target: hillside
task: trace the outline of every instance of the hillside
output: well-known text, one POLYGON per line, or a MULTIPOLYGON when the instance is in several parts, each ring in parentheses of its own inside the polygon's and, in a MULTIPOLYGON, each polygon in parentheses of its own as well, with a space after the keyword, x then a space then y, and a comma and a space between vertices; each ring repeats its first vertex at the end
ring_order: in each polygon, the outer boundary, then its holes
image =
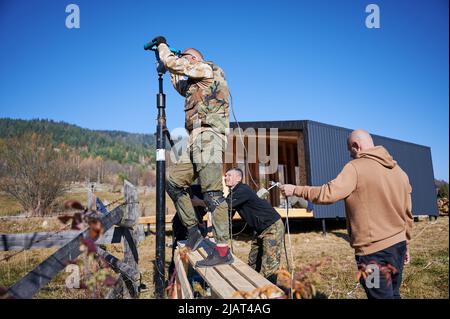
POLYGON ((100 157, 105 160, 112 160, 121 163, 141 163, 144 161, 148 161, 154 158, 155 140, 154 135, 129 133, 121 131, 105 131, 85 129, 75 125, 63 122, 56 122, 52 120, 41 119, 25 120, 4 118, 0 118, 0 139, 18 137, 26 133, 47 134, 51 136, 55 146, 64 144, 74 149, 79 151, 81 156, 85 158, 91 157, 95 158, 100 157))

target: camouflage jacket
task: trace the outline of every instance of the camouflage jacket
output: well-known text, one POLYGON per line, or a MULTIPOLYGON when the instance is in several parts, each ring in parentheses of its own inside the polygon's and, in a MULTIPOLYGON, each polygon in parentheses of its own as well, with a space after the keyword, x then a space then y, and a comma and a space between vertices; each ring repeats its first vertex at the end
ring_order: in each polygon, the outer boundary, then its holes
POLYGON ((229 91, 223 70, 212 62, 192 62, 185 58, 180 58, 175 55, 169 50, 167 45, 161 43, 158 48, 160 58, 166 68, 170 74, 172 83, 177 91, 186 98, 185 103, 185 127, 190 133, 194 129, 202 127, 209 128, 221 134, 225 134, 227 128, 229 128, 229 91))

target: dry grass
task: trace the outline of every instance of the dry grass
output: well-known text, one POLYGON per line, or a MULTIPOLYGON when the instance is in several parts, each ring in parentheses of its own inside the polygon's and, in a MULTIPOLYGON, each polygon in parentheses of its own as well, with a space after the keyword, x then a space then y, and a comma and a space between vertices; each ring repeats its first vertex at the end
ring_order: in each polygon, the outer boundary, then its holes
MULTIPOLYGON (((155 215, 156 207, 155 192, 154 190, 150 191, 145 188, 138 188, 139 206, 140 216, 148 216, 155 215)), ((0 193, 0 216, 15 216, 23 213, 23 209, 19 202, 7 194, 0 193)), ((56 200, 55 205, 54 212, 61 213, 64 209, 64 202, 70 199, 79 201, 82 205, 87 206, 87 192, 77 187, 71 191, 66 193, 61 197, 56 200)), ((95 195, 100 198, 105 205, 117 201, 117 203, 106 208, 110 209, 123 201, 123 194, 119 192, 112 192, 103 190, 95 192, 95 195)), ((168 214, 174 214, 175 210, 173 203, 167 195, 166 200, 166 209, 168 214)))
MULTIPOLYGON (((11 257, 6 261, 0 261, 0 287, 8 287, 24 276, 47 258, 57 250, 57 248, 49 248, 47 249, 38 249, 26 251, 16 254, 18 252, 0 252, 0 260, 1 260, 9 256, 11 257)), ((85 289, 70 289, 66 287, 65 281, 69 274, 68 272, 62 271, 53 278, 51 282, 40 290, 33 298, 38 299, 83 299, 92 298, 92 293, 85 289)), ((114 249, 113 245, 109 245, 108 250, 119 258, 123 259, 123 254, 117 253, 122 251, 119 249, 114 249)), ((116 277, 118 276, 109 268, 108 273, 116 277)), ((103 291, 106 292, 108 288, 104 288, 103 291)), ((82 257, 78 257, 78 261, 82 257)))
MULTIPOLYGON (((142 282, 146 285, 146 289, 141 292, 140 297, 142 299, 150 299, 155 298, 155 292, 154 279, 155 269, 154 265, 155 257, 156 241, 156 237, 152 235, 148 237, 140 243, 138 248, 139 250, 140 265, 139 266, 142 276, 142 282)), ((167 278, 167 270, 170 264, 171 256, 171 248, 166 247, 165 252, 165 262, 166 268, 165 274, 167 278)), ((166 236, 166 243, 171 243, 172 241, 171 236, 166 236)))
POLYGON ((61 230, 65 226, 55 217, 30 217, 28 218, 20 218, 8 220, 4 219, 0 221, 0 233, 5 234, 23 233, 36 232, 49 232, 61 230))
MULTIPOLYGON (((316 220, 310 221, 291 221, 291 239, 296 271, 309 264, 330 257, 331 261, 311 277, 318 291, 318 297, 343 299, 352 298, 366 298, 364 291, 356 282, 356 267, 353 251, 349 245, 344 223, 327 221, 328 233, 326 237, 322 235, 320 222, 316 220)), ((449 298, 448 288, 449 280, 449 217, 440 217, 433 223, 424 218, 414 224, 411 246, 412 263, 404 269, 404 277, 401 293, 404 298, 449 298)), ((52 253, 56 249, 39 249, 24 252, 6 261, 0 261, 0 286, 7 287, 22 277, 52 253)), ((139 244, 140 268, 143 283, 147 288, 142 291, 140 298, 154 298, 154 283, 155 236, 151 235, 139 244)), ((0 233, 13 233, 56 230, 64 226, 54 216, 45 218, 32 218, 8 220, 0 219, 0 233)), ((67 289, 64 284, 67 273, 61 272, 54 280, 37 294, 34 298, 88 298, 84 289, 67 289)), ((250 235, 242 232, 233 242, 234 252, 241 260, 246 261, 250 246, 250 235)), ((154 192, 140 192, 140 204, 145 207, 146 216, 154 211, 154 192)), ((113 201, 121 197, 120 193, 100 192, 96 194, 103 200, 113 201)), ((124 255, 121 245, 108 245, 107 250, 120 259, 124 255)), ((85 192, 73 192, 67 194, 64 199, 77 199, 85 202, 86 196, 85 192)), ((0 209, 8 206, 15 207, 13 202, 0 194, 0 209)), ((171 249, 166 247, 166 276, 171 256, 171 249)), ((0 252, 0 259, 12 254, 14 252, 0 252)), ((166 243, 171 243, 171 233, 167 232, 166 243)), ((173 211, 173 205, 168 201, 169 211, 173 211)), ((237 225, 233 232, 238 232, 241 226, 237 225)), ((283 251, 282 266, 286 265, 283 251)))
MULTIPOLYGON (((341 223, 330 223, 328 235, 323 237, 319 223, 310 221, 295 221, 291 226, 291 238, 296 271, 315 261, 331 258, 331 262, 323 266, 311 277, 317 289, 319 298, 346 299, 353 298, 362 299, 366 298, 364 291, 357 283, 356 277, 357 271, 353 249, 348 245, 346 231, 341 223)), ((424 220, 415 223, 413 233, 416 237, 411 243, 412 263, 404 269, 404 279, 401 291, 403 298, 441 298, 448 299, 449 243, 449 222, 448 217, 440 217, 435 223, 424 220)), ((151 236, 139 245, 141 256, 140 268, 143 273, 143 281, 147 286, 148 290, 141 294, 141 298, 154 298, 153 271, 155 244, 155 237, 151 236)), ((243 234, 233 241, 234 254, 246 262, 250 246, 250 235, 243 234)), ((166 249, 166 261, 170 261, 171 249, 166 249)), ((283 251, 282 265, 286 266, 285 259, 283 251)), ((171 242, 170 237, 166 237, 166 242, 171 242)))
POLYGON ((0 193, 0 216, 10 216, 19 214, 22 210, 21 206, 15 199, 8 195, 4 193, 0 193))

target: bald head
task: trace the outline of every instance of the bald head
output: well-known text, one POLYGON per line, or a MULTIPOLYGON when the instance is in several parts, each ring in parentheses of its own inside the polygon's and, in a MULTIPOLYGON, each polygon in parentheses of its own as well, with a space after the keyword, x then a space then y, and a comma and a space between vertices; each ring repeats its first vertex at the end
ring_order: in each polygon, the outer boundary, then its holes
POLYGON ((352 131, 347 140, 348 148, 352 158, 356 158, 357 152, 363 151, 374 147, 374 144, 371 135, 366 131, 361 129, 357 129, 357 130, 352 131))
POLYGON ((182 55, 189 59, 191 59, 199 61, 204 61, 204 58, 201 52, 194 48, 188 48, 183 51, 182 55))

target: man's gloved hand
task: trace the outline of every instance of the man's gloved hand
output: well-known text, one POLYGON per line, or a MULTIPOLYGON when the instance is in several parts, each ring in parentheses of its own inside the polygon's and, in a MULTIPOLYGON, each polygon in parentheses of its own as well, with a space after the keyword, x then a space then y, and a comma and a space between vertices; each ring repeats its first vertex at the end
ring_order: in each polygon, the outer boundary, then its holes
POLYGON ((154 43, 158 46, 162 43, 167 44, 167 42, 165 38, 166 37, 160 36, 155 37, 152 41, 154 43))
POLYGON ((166 73, 166 69, 163 62, 160 60, 156 62, 157 64, 157 72, 162 74, 166 73))

